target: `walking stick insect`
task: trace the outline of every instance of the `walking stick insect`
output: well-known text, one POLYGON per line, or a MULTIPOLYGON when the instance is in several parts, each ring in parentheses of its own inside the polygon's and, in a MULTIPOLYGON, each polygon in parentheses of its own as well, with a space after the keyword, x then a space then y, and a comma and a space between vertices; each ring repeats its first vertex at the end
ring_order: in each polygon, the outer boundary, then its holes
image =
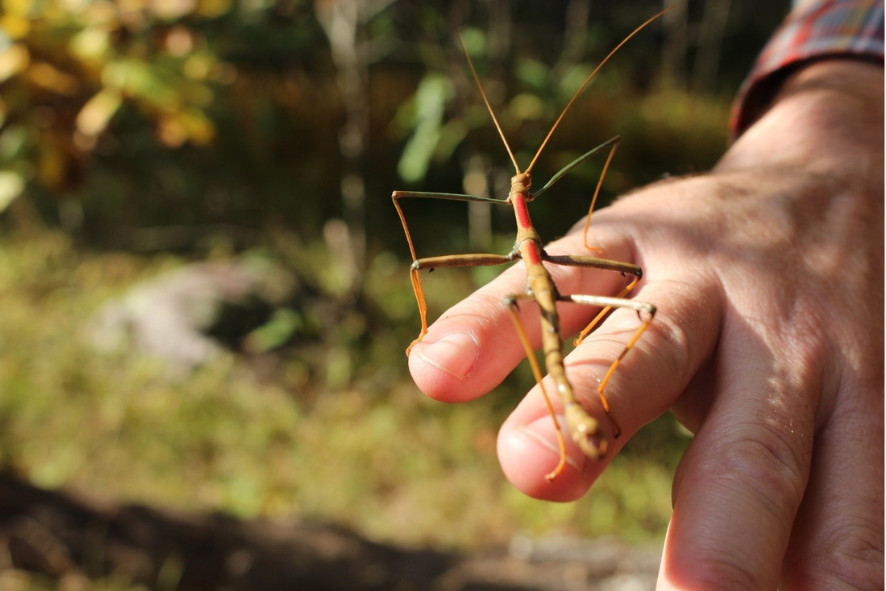
POLYGON ((576 347, 613 308, 629 308, 637 312, 642 321, 619 355, 611 363, 597 389, 603 408, 613 427, 615 437, 620 436, 620 428, 612 416, 605 394, 606 386, 621 361, 653 321, 655 306, 624 298, 641 280, 642 270, 638 265, 586 255, 550 255, 543 248, 540 235, 532 225, 527 204, 538 197, 575 167, 596 154, 606 152, 607 156, 592 198, 584 228, 585 247, 591 250, 587 238, 591 215, 605 175, 622 138, 615 136, 580 156, 559 171, 538 192, 530 192, 532 169, 556 129, 573 104, 600 69, 626 42, 663 13, 658 13, 641 24, 624 39, 601 61, 571 98, 552 126, 529 165, 521 170, 463 42, 459 39, 478 90, 515 168, 508 197, 504 199, 461 194, 400 191, 393 191, 392 199, 403 227, 413 260, 410 276, 421 318, 421 332, 406 350, 407 354, 427 333, 427 307, 420 276, 421 270, 427 269, 500 265, 522 259, 527 273, 525 290, 504 299, 533 372, 556 428, 560 455, 559 463, 545 478, 552 482, 565 468, 567 456, 565 442, 554 407, 544 385, 542 371, 518 314, 518 303, 522 300, 534 300, 540 309, 541 335, 545 366, 558 392, 570 437, 589 458, 598 459, 606 454, 609 442, 599 433, 599 424, 578 401, 565 371, 563 342, 556 302, 566 302, 601 307, 600 311, 575 339, 576 347), (418 258, 399 200, 403 198, 424 198, 512 205, 516 217, 517 233, 514 247, 508 254, 478 253, 418 258), (545 263, 616 271, 634 277, 616 297, 585 294, 560 294, 545 263))

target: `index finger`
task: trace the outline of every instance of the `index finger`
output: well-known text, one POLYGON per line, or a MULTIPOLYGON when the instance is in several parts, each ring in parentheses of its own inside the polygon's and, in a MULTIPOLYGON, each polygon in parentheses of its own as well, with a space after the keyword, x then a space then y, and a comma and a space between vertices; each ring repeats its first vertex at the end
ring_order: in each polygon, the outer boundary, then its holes
MULTIPOLYGON (((525 292, 526 272, 522 263, 517 263, 494 280, 451 308, 429 327, 428 334, 413 347, 409 360, 410 372, 418 387, 430 397, 447 402, 459 402, 474 399, 494 389, 525 356, 504 300, 507 296, 525 292)), ((620 274, 605 270, 548 265, 560 293, 590 293, 605 295, 616 293, 626 282, 620 274)), ((618 260, 629 260, 633 249, 627 236, 613 232, 604 240, 605 232, 598 229, 594 233, 606 256, 618 260)), ((575 333, 591 318, 592 310, 585 306, 567 305, 560 307, 563 335, 575 333)), ((520 312, 521 322, 535 348, 539 346, 539 324, 537 306, 523 305, 520 312)), ((584 249, 581 235, 572 234, 549 245, 546 249, 550 254, 580 252, 584 249)))

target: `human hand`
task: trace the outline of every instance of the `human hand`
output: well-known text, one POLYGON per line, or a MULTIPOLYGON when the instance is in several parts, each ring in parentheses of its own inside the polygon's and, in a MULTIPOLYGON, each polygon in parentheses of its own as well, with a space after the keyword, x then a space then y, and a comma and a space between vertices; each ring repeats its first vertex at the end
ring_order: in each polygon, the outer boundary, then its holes
MULTIPOLYGON (((623 432, 606 458, 592 462, 569 442, 569 467, 551 484, 543 478, 558 461, 555 433, 537 386, 503 424, 497 445, 502 468, 511 482, 530 496, 559 501, 580 498, 635 432, 669 408, 696 435, 677 469, 673 489, 674 510, 665 545, 659 588, 775 589, 779 582, 787 588, 880 587, 883 569, 883 68, 860 62, 833 60, 808 65, 786 83, 770 110, 734 144, 710 174, 657 183, 630 195, 594 215, 590 239, 608 258, 640 264, 646 275, 633 297, 659 307, 654 322, 611 379, 606 393, 623 432)), ((450 402, 469 400, 493 389, 524 357, 501 298, 524 289, 524 274, 519 264, 447 312, 412 351, 409 367, 418 386, 431 397, 450 402)), ((635 313, 618 309, 565 360, 577 396, 593 416, 603 417, 595 386, 638 322, 635 313)), ((615 293, 624 281, 618 274, 570 267, 550 268, 561 293, 615 293)), ((575 333, 591 316, 587 307, 563 305, 560 316, 564 334, 575 333)), ((577 231, 546 247, 551 254, 583 252, 583 236, 577 231)), ((540 340, 532 306, 524 306, 524 324, 536 346, 540 340)))

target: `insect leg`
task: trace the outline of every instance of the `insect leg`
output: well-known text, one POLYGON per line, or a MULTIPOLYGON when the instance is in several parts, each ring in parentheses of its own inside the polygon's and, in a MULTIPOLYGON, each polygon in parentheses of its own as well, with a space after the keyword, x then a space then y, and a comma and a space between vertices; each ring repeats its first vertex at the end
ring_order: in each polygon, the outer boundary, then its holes
POLYGON ((617 437, 621 429, 610 413, 610 407, 605 395, 605 388, 616 369, 629 350, 633 347, 651 323, 656 310, 653 305, 626 299, 626 295, 633 290, 642 277, 642 269, 634 264, 582 255, 545 255, 545 260, 554 264, 570 266, 580 266, 615 271, 634 277, 615 297, 578 294, 560 296, 561 301, 569 301, 575 303, 600 307, 600 311, 580 333, 574 343, 577 347, 583 340, 614 307, 632 308, 640 314, 645 313, 645 317, 617 358, 612 362, 598 388, 598 392, 605 411, 614 425, 617 437))
POLYGON ((518 300, 535 300, 531 294, 525 292, 507 296, 504 301, 507 306, 528 360, 534 377, 541 390, 547 409, 554 423, 560 455, 560 459, 557 465, 545 478, 551 483, 563 470, 567 461, 567 455, 565 442, 555 410, 543 382, 543 374, 539 363, 528 337, 518 315, 518 300))
MULTIPOLYGON (((609 148, 609 154, 607 157, 607 167, 613 156, 616 148, 620 143, 622 138, 617 135, 599 145, 580 156, 562 168, 540 189, 534 193, 534 197, 537 198, 577 166, 589 158, 599 153, 604 149, 609 148)), ((597 190, 595 193, 599 192, 600 184, 605 173, 601 174, 601 181, 598 181, 597 190)))
MULTIPOLYGON (((651 323, 657 310, 654 305, 620 297, 601 296, 581 294, 561 295, 561 300, 585 305, 598 306, 604 308, 592 322, 592 325, 596 324, 603 315, 614 307, 634 309, 641 317, 641 323, 635 331, 628 342, 623 348, 620 354, 613 360, 600 383, 597 390, 605 411, 615 428, 615 438, 620 435, 621 429, 610 413, 610 406, 605 395, 605 389, 610 379, 625 356, 635 345, 651 323)), ((626 289, 630 289, 637 282, 636 278, 626 289)))
POLYGON ((615 136, 580 156, 557 172, 542 188, 533 194, 533 199, 538 197, 574 168, 589 158, 608 148, 607 156, 602 170, 596 185, 586 218, 583 236, 585 247, 589 250, 596 250, 589 245, 587 237, 591 218, 602 184, 604 178, 621 140, 621 136, 615 136))
MULTIPOLYGON (((616 295, 616 299, 624 298, 627 294, 631 292, 642 277, 642 270, 639 266, 629 263, 582 255, 546 255, 543 259, 554 264, 568 266, 576 266, 615 271, 625 275, 633 275, 631 282, 616 295)), ((577 347, 583 340, 610 311, 612 306, 605 306, 586 327, 582 330, 574 342, 577 347)))
POLYGON ((399 200, 403 198, 420 198, 475 202, 483 202, 503 204, 507 201, 485 197, 464 194, 394 191, 392 195, 392 199, 402 225, 409 247, 413 262, 410 270, 410 277, 421 319, 421 327, 419 335, 406 349, 407 356, 414 345, 422 339, 427 332, 427 303, 421 282, 420 273, 421 269, 425 269, 445 267, 461 267, 504 264, 513 260, 511 255, 482 254, 466 255, 455 255, 418 259, 412 237, 402 209, 399 200))

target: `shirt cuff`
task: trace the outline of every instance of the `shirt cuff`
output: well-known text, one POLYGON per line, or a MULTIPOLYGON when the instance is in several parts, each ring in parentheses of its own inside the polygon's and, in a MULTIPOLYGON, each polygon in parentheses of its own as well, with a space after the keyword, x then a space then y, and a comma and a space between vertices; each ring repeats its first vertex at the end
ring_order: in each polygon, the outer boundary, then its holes
POLYGON ((884 51, 884 17, 883 0, 825 0, 803 3, 787 17, 758 57, 748 77, 742 86, 733 107, 730 125, 734 136, 738 136, 763 113, 791 72, 804 63, 820 59, 837 57, 872 60, 882 63, 884 51))

